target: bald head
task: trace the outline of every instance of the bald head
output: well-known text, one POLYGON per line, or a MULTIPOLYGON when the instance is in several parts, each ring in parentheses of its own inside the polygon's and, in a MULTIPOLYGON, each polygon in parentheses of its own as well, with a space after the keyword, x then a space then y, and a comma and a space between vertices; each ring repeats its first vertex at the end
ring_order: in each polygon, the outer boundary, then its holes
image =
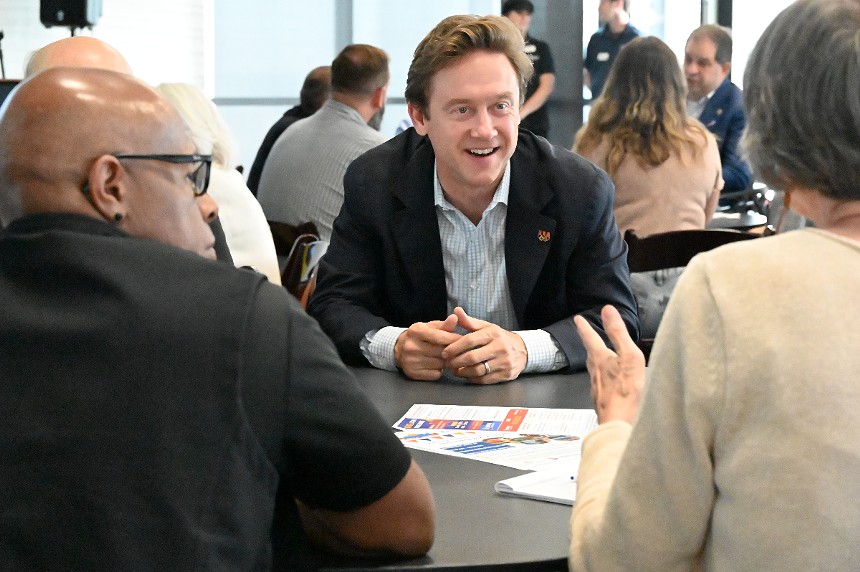
POLYGON ((102 41, 94 38, 82 36, 77 36, 60 40, 47 45, 35 52, 30 59, 27 66, 26 78, 48 69, 58 67, 93 68, 108 70, 131 75, 131 69, 128 63, 116 49, 102 41))
POLYGON ((300 94, 300 104, 309 114, 319 110, 329 97, 331 90, 331 66, 321 66, 311 70, 305 79, 300 94))
POLYGON ((193 154, 195 149, 183 122, 173 106, 147 85, 127 74, 97 69, 59 67, 46 70, 22 83, 9 99, 0 119, 0 225, 4 226, 19 217, 37 213, 76 213, 115 223, 131 235, 159 240, 209 256, 212 239, 207 224, 217 213, 217 206, 207 197, 196 199, 188 177, 195 165, 146 160, 121 160, 114 156, 122 154, 193 154))

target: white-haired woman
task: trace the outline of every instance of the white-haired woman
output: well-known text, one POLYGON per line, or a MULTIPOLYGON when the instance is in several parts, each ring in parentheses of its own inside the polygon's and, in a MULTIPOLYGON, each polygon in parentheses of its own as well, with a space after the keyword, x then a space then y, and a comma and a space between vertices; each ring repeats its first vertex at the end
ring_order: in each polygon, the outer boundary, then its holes
POLYGON ((176 107, 188 125, 199 153, 212 154, 213 159, 208 192, 219 205, 219 215, 229 249, 236 267, 249 266, 266 275, 271 283, 281 284, 279 268, 273 240, 264 214, 258 202, 246 185, 241 175, 235 168, 236 149, 231 132, 214 104, 195 86, 183 83, 162 83, 156 89, 176 107))

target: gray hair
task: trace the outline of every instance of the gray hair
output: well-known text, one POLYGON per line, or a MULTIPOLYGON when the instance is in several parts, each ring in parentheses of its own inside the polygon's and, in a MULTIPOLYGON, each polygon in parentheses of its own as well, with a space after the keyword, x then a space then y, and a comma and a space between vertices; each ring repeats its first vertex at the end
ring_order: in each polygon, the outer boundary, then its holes
POLYGON ((744 79, 744 99, 748 125, 741 143, 758 178, 778 189, 800 186, 816 190, 833 199, 860 200, 860 0, 799 0, 777 16, 762 35, 748 61, 744 79))

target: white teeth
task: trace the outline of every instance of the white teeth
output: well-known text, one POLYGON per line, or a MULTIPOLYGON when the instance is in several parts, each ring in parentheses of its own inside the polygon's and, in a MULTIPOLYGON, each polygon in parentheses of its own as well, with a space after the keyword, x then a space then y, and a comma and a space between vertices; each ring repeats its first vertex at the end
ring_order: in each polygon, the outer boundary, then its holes
POLYGON ((489 149, 470 149, 469 152, 473 154, 480 155, 487 155, 491 153, 495 149, 491 148, 487 148, 489 149))

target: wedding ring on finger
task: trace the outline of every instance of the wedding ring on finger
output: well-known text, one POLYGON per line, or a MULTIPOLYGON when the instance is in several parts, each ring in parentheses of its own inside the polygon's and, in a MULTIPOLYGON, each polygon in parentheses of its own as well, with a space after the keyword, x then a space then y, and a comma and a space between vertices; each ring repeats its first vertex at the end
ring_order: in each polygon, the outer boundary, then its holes
POLYGON ((481 363, 483 363, 485 370, 485 375, 489 375, 491 373, 491 369, 488 363, 488 360, 485 360, 481 363))

